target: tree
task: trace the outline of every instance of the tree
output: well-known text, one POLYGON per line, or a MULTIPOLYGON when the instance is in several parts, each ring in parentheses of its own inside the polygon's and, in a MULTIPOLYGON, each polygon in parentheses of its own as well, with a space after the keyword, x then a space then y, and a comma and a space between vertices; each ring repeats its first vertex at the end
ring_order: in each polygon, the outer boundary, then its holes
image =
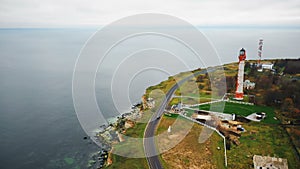
POLYGON ((196 82, 204 82, 204 78, 206 78, 202 75, 199 75, 197 78, 196 82))
POLYGON ((270 79, 271 78, 265 75, 261 76, 259 78, 256 86, 260 89, 264 89, 264 90, 268 89, 272 87, 272 80, 270 79))
POLYGON ((293 99, 291 98, 285 98, 285 99, 281 108, 283 112, 284 111, 291 112, 294 110, 294 106, 293 99))
POLYGON ((277 90, 266 90, 265 95, 264 93, 264 98, 265 104, 271 106, 280 104, 278 105, 281 105, 281 103, 280 103, 283 98, 282 92, 281 92, 277 90))
POLYGON ((201 84, 199 84, 198 87, 200 90, 204 89, 205 86, 201 84))

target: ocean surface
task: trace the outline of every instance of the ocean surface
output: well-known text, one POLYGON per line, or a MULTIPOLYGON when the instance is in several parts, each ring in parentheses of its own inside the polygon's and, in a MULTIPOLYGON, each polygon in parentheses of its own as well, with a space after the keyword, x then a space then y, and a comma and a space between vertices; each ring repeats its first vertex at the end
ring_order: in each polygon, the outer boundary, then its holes
MULTIPOLYGON (((0 155, 0 169, 27 169, 40 168, 48 169, 71 168, 86 168, 92 154, 100 150, 90 139, 84 140, 86 134, 81 128, 74 109, 72 97, 72 76, 75 63, 81 49, 90 36, 94 33, 97 29, 0 29, 0 155)), ((297 49, 300 42, 300 31, 296 29, 282 30, 270 30, 266 29, 260 30, 212 30, 205 29, 204 33, 215 46, 220 56, 220 60, 224 63, 236 61, 238 50, 242 47, 247 46, 250 54, 249 58, 255 59, 258 40, 262 36, 265 40, 265 57, 270 58, 278 58, 283 57, 296 58, 300 57, 297 49)), ((107 96, 106 92, 111 90, 108 86, 104 86, 105 76, 113 73, 109 70, 103 69, 96 83, 95 92, 101 110, 106 118, 110 118, 130 110, 131 105, 139 101, 147 86, 156 84, 170 75, 188 70, 175 64, 174 69, 168 73, 156 70, 148 70, 141 75, 137 74, 128 88, 130 95, 130 105, 126 102, 118 112, 111 101, 106 102, 107 96)), ((172 67, 173 62, 167 56, 159 61, 165 62, 168 67, 172 67)), ((204 65, 191 65, 190 70, 204 65)))
MULTIPOLYGON (((74 109, 72 97, 72 80, 73 70, 78 56, 82 47, 88 39, 97 29, 1 29, 0 32, 0 64, 0 141, 0 169, 24 169, 43 168, 47 169, 70 168, 87 168, 88 163, 92 155, 101 149, 89 139, 85 140, 83 138, 87 135, 81 127, 74 109)), ((155 71, 145 72, 146 77, 138 76, 132 81, 136 81, 130 89, 133 94, 132 99, 132 104, 124 105, 122 110, 116 111, 113 104, 105 101, 108 96, 104 93, 110 90, 109 86, 102 85, 102 74, 104 79, 107 74, 112 73, 101 71, 100 78, 97 82, 95 90, 101 111, 107 119, 117 116, 130 110, 131 105, 140 101, 143 94, 147 86, 155 84, 169 76, 165 74, 159 74, 155 75, 155 71)))
POLYGON ((89 140, 82 140, 85 135, 79 124, 73 107, 71 86, 72 84, 72 71, 77 56, 81 47, 93 31, 59 30, 34 30, 28 29, 24 30, 13 29, 9 30, 0 30, 0 45, 1 55, 0 76, 1 80, 0 87, 0 162, 0 169, 37 168, 85 168, 92 153, 94 153, 100 149, 89 140))

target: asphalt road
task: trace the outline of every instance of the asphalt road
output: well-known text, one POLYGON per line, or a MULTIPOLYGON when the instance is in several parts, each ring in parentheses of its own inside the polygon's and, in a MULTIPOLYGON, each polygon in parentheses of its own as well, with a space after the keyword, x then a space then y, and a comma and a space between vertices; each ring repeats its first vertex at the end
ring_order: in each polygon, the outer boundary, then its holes
POLYGON ((158 109, 149 121, 147 126, 146 127, 144 135, 144 145, 145 155, 150 169, 161 169, 163 168, 161 163, 159 159, 159 154, 157 151, 155 141, 155 131, 159 122, 160 117, 163 115, 165 109, 172 97, 172 96, 178 87, 183 84, 187 80, 200 74, 203 74, 207 72, 207 70, 203 70, 199 72, 198 72, 183 79, 173 86, 167 93, 165 98, 158 109))

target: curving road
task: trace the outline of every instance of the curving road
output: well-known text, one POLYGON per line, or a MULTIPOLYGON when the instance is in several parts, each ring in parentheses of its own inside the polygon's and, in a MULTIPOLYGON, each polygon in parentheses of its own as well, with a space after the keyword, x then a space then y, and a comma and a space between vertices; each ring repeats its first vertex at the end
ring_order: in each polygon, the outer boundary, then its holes
POLYGON ((161 163, 159 159, 159 154, 157 151, 155 141, 155 131, 157 126, 159 122, 160 117, 162 116, 167 105, 171 99, 174 93, 179 86, 189 79, 198 75, 203 74, 208 72, 207 70, 203 70, 199 72, 197 72, 183 79, 174 85, 167 93, 165 98, 158 109, 149 121, 144 133, 144 150, 147 161, 150 169, 161 169, 163 168, 161 163))

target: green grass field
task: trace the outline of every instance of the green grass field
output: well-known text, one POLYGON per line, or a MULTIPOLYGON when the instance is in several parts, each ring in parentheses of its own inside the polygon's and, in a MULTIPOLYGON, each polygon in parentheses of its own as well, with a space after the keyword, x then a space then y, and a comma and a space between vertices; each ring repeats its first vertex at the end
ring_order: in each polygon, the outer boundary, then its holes
POLYGON ((276 157, 285 158, 288 160, 288 164, 290 169, 297 169, 300 165, 300 163, 296 156, 295 151, 292 146, 292 144, 284 128, 278 125, 257 123, 258 122, 252 122, 243 125, 247 132, 242 134, 240 140, 241 144, 238 146, 232 145, 230 150, 227 151, 228 159, 228 168, 242 168, 247 169, 247 168, 251 169, 254 167, 252 166, 253 162, 252 159, 254 154, 255 155, 269 156, 276 157))
POLYGON ((105 168, 112 169, 121 169, 119 168, 126 169, 144 169, 148 168, 147 160, 144 158, 128 158, 116 155, 113 155, 113 164, 105 168))
MULTIPOLYGON (((253 113, 258 112, 264 112, 268 115, 267 116, 264 120, 261 121, 264 123, 273 124, 277 124, 281 123, 279 121, 274 119, 275 115, 274 108, 266 106, 249 105, 234 103, 229 102, 225 102, 224 110, 223 113, 233 114, 233 113, 238 115, 247 116, 253 113)), ((206 104, 204 105, 200 105, 199 107, 195 107, 203 110, 210 110, 211 106, 211 104, 206 104)), ((217 110, 222 108, 219 108, 224 105, 224 102, 220 102, 218 103, 214 103, 212 104, 217 110)))
POLYGON ((194 114, 194 110, 185 109, 186 115, 186 116, 190 117, 194 114))
POLYGON ((203 103, 211 101, 211 98, 205 97, 201 97, 197 99, 197 98, 188 97, 184 97, 180 98, 181 97, 175 97, 177 98, 172 98, 172 99, 169 104, 170 106, 175 104, 179 104, 177 103, 182 102, 184 104, 192 105, 194 104, 203 103))

